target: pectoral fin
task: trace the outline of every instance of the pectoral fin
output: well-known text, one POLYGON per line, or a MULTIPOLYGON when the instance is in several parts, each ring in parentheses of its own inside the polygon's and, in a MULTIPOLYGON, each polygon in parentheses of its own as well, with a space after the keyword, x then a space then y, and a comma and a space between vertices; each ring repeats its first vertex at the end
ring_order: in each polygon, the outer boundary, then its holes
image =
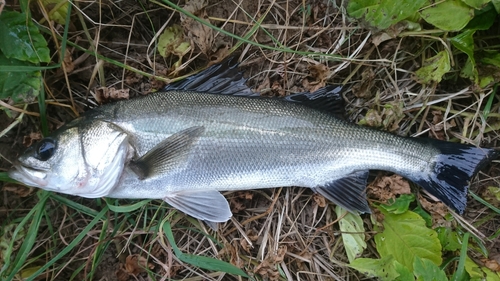
POLYGON ((211 222, 215 223, 220 222, 226 222, 232 215, 229 204, 225 198, 220 192, 214 190, 212 191, 208 191, 182 192, 174 193, 164 198, 166 202, 175 208, 193 217, 207 222, 211 222))
POLYGON ((204 126, 194 126, 174 134, 162 141, 140 158, 132 161, 129 165, 132 170, 142 179, 153 177, 153 176, 165 173, 174 168, 179 166, 182 162, 186 160, 193 146, 198 140, 200 136, 204 131, 204 126))
POLYGON ((356 171, 343 178, 330 182, 324 185, 314 188, 315 191, 331 201, 352 212, 357 211, 363 213, 372 213, 367 203, 365 190, 369 171, 356 171))

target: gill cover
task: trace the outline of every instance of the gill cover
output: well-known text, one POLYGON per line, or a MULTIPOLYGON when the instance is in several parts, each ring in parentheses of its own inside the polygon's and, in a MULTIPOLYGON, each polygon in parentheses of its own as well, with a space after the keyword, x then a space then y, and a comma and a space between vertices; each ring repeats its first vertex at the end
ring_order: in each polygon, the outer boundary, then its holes
POLYGON ((38 187, 44 189, 74 195, 91 198, 106 196, 118 182, 123 170, 128 153, 128 135, 119 127, 111 123, 98 120, 86 123, 78 122, 72 122, 58 130, 48 137, 28 148, 24 154, 20 156, 15 165, 15 169, 9 172, 10 177, 30 186, 38 187))

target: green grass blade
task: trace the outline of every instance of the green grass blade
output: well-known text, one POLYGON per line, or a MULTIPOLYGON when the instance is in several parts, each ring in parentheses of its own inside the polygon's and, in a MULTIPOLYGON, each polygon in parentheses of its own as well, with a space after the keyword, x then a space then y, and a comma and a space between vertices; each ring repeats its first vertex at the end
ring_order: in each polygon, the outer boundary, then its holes
POLYGON ((465 233, 462 241, 462 245, 460 253, 459 261, 456 272, 452 275, 451 281, 457 281, 466 280, 465 263, 467 256, 468 245, 468 241, 470 234, 471 233, 465 233))
POLYGON ((216 259, 210 257, 198 256, 195 255, 182 253, 182 251, 177 247, 172 231, 171 227, 169 222, 164 221, 162 229, 174 252, 177 257, 182 261, 189 264, 205 269, 215 271, 219 271, 242 276, 247 278, 249 277, 244 271, 237 267, 229 263, 216 259))
MULTIPOLYGON (((17 235, 28 221, 31 219, 31 223, 29 228, 26 234, 25 240, 19 249, 15 259, 13 263, 14 266, 6 280, 12 280, 18 272, 24 265, 32 248, 35 243, 37 239, 38 230, 44 214, 44 210, 46 202, 50 195, 48 192, 42 191, 40 197, 40 201, 36 205, 21 222, 17 227, 14 232, 13 237, 17 236, 17 235)), ((15 246, 11 245, 17 240, 13 238, 10 246, 9 244, 9 249, 11 249, 15 246)), ((8 258, 5 265, 8 266, 8 258)))
POLYGON ((109 199, 105 199, 105 201, 110 210, 114 212, 121 213, 129 213, 134 211, 150 203, 152 201, 150 200, 143 200, 138 202, 134 204, 129 205, 117 206, 110 203, 109 199))
POLYGON ((105 208, 98 213, 88 225, 84 228, 80 234, 76 236, 74 240, 70 243, 58 254, 54 258, 49 261, 37 271, 33 275, 26 279, 26 281, 33 281, 41 274, 56 262, 59 260, 72 250, 75 246, 79 244, 80 242, 97 223, 102 220, 106 219, 105 217, 106 213, 109 209, 105 207, 105 208))

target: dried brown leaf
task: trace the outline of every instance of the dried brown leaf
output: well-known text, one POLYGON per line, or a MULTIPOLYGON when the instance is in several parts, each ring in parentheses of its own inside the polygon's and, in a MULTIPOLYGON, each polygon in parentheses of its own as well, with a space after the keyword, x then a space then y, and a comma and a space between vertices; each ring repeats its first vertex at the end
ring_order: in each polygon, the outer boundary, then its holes
POLYGON ((369 99, 373 97, 375 93, 373 90, 375 75, 375 74, 372 68, 367 68, 367 69, 363 71, 361 75, 362 77, 361 81, 353 86, 352 91, 355 96, 359 98, 369 99))
MULTIPOLYGON (((183 27, 188 38, 190 38, 201 51, 203 53, 207 56, 211 54, 212 50, 213 42, 213 30, 209 27, 191 18, 181 14, 181 24, 183 27)), ((204 0, 191 0, 182 8, 207 22, 210 22, 209 18, 206 12, 205 8, 208 4, 208 1, 204 0)))
POLYGON ((132 255, 127 256, 126 261, 124 267, 125 271, 130 274, 136 276, 141 273, 144 272, 146 268, 153 269, 154 267, 153 263, 148 263, 147 259, 143 257, 136 254, 132 255))
POLYGON ((25 145, 27 147, 31 146, 33 143, 33 141, 38 141, 42 139, 43 138, 42 134, 38 132, 34 133, 33 132, 28 135, 29 136, 24 136, 23 139, 23 145, 25 145))
POLYGON ((276 265, 279 263, 283 262, 285 254, 287 253, 287 246, 280 246, 275 254, 268 254, 264 260, 255 268, 254 272, 260 275, 264 278, 271 280, 279 280, 279 272, 276 265))
POLYGON ((11 192, 17 195, 22 198, 27 197, 31 195, 35 189, 34 188, 17 185, 13 185, 13 186, 7 183, 6 183, 2 189, 4 191, 11 192))
POLYGON ((325 207, 327 203, 326 204, 326 200, 322 195, 315 193, 312 198, 313 198, 313 199, 316 203, 318 206, 323 208, 325 207))
POLYGON ((391 176, 387 176, 377 177, 372 183, 368 185, 367 193, 372 197, 382 202, 387 202, 390 198, 395 199, 396 195, 405 194, 410 194, 411 192, 410 186, 407 180, 402 177, 395 174, 391 176))
POLYGON ((110 102, 116 100, 124 99, 128 99, 129 97, 129 89, 118 89, 118 90, 113 87, 110 88, 106 87, 100 87, 95 90, 95 95, 96 101, 100 104, 102 104, 110 102))

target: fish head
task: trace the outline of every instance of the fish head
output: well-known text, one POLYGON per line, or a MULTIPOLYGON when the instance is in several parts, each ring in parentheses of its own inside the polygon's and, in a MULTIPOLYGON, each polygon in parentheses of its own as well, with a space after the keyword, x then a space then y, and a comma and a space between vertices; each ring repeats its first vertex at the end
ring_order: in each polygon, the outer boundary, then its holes
POLYGON ((9 171, 10 177, 27 185, 57 192, 91 198, 106 196, 117 185, 128 159, 130 147, 128 143, 128 135, 119 127, 111 123, 103 121, 92 121, 94 122, 70 124, 56 131, 51 135, 32 145, 15 161, 13 170, 9 171))

